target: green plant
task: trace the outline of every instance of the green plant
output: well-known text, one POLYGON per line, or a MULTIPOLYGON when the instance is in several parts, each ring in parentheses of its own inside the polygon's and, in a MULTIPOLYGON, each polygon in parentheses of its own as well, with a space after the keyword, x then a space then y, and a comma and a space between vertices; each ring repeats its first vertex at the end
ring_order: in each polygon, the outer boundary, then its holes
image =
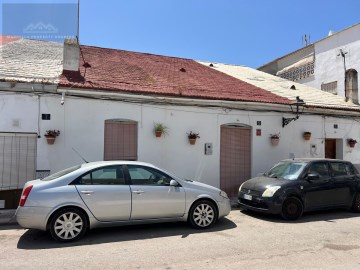
POLYGON ((199 133, 197 133, 190 131, 191 132, 187 133, 189 139, 195 139, 200 138, 199 133))
POLYGON ((46 137, 56 137, 60 135, 60 131, 58 130, 47 130, 45 136, 46 137))
POLYGON ((275 134, 270 134, 270 138, 273 139, 279 139, 280 137, 280 133, 273 133, 275 134))
POLYGON ((310 135, 311 137, 311 132, 307 131, 305 131, 304 134, 305 135, 309 136, 310 135))
POLYGON ((169 129, 167 126, 162 123, 154 123, 154 132, 157 133, 155 132, 160 132, 165 135, 168 135, 169 129))
POLYGON ((351 144, 355 144, 358 142, 354 139, 350 138, 349 140, 348 138, 348 143, 351 144))

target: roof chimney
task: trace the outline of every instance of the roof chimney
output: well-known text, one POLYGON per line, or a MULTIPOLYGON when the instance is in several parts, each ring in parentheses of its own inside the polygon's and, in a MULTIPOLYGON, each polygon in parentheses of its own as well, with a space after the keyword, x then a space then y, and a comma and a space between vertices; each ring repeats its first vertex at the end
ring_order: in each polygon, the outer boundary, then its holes
POLYGON ((63 62, 63 70, 70 71, 79 71, 80 53, 79 48, 79 44, 77 39, 65 39, 64 41, 63 62))

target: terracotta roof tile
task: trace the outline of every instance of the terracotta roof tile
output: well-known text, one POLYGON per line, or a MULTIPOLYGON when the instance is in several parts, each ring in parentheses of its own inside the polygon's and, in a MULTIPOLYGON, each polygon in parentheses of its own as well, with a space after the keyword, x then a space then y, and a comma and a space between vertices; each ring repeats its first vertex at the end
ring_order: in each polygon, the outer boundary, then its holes
POLYGON ((137 94, 148 94, 195 98, 226 100, 233 100, 251 102, 259 102, 281 104, 289 104, 290 100, 272 93, 223 73, 202 65, 194 60, 119 50, 102 48, 87 46, 80 46, 83 57, 80 64, 80 73, 76 72, 64 72, 60 79, 59 87, 63 87, 82 88, 99 90, 125 92, 137 94), (86 68, 84 66, 85 62, 90 67, 86 68))

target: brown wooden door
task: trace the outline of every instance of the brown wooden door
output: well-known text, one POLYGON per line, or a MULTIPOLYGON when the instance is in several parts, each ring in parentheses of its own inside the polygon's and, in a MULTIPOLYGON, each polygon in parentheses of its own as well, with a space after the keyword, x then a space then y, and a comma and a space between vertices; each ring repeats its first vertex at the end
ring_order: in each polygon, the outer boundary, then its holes
POLYGON ((251 175, 251 129, 247 127, 229 126, 223 125, 225 126, 221 126, 220 159, 220 188, 226 192, 229 197, 236 197, 238 192, 238 188, 244 181, 249 179, 251 175))
POLYGON ((336 139, 325 139, 325 158, 335 159, 336 157, 336 139))

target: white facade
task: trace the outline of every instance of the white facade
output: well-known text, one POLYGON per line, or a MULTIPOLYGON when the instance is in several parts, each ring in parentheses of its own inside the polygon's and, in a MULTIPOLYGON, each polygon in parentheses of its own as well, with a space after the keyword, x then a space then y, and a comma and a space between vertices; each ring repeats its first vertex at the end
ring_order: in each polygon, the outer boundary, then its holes
MULTIPOLYGON (((290 71, 295 74, 297 71, 301 71, 307 64, 311 70, 309 74, 304 77, 297 78, 296 82, 304 84, 318 89, 327 90, 326 85, 331 84, 330 91, 340 96, 345 97, 345 71, 353 70, 360 71, 360 24, 357 24, 341 31, 335 33, 325 38, 310 45, 273 61, 260 67, 259 70, 275 75, 283 76, 284 71, 290 71), (345 66, 344 64, 345 57, 345 66)), ((357 102, 359 99, 358 95, 349 99, 357 102)))
MULTIPOLYGON (((360 150, 358 146, 351 148, 346 143, 346 138, 357 138, 360 133, 360 128, 355 119, 317 116, 313 115, 303 115, 297 120, 282 128, 282 117, 294 117, 290 114, 278 112, 268 112, 215 108, 202 108, 195 106, 137 104, 125 102, 74 97, 66 95, 64 105, 60 104, 61 94, 50 94, 42 95, 6 92, 0 96, 0 132, 33 133, 41 135, 37 142, 37 155, 36 170, 48 170, 52 173, 76 164, 83 163, 80 157, 74 152, 73 148, 89 161, 103 160, 104 154, 104 124, 107 119, 128 119, 138 122, 138 160, 152 163, 185 178, 196 180, 220 187, 220 126, 226 124, 235 123, 251 126, 251 175, 255 176, 259 173, 263 172, 276 162, 282 159, 294 157, 324 157, 324 138, 338 139, 337 148, 337 157, 360 164, 360 150), (156 138, 153 132, 154 122, 161 122, 169 127, 169 133, 166 137, 156 138), (53 145, 48 145, 44 136, 45 132, 50 129, 62 132, 53 145), (185 134, 190 131, 198 132, 201 137, 195 145, 190 145, 185 134), (269 135, 280 132, 280 142, 278 146, 271 146, 269 135), (204 143, 213 143, 213 155, 204 155, 204 143), (312 131, 311 141, 305 141, 302 136, 304 131, 312 131), (42 113, 51 114, 51 120, 43 120, 39 119, 42 113), (13 119, 18 121, 19 125, 14 128, 13 119), (261 129, 261 136, 257 136, 257 129, 261 129), (337 129, 333 128, 335 124, 339 125, 337 129), (260 120, 262 125, 257 125, 260 120)), ((269 106, 269 111, 272 105, 263 105, 263 109, 269 106)))

